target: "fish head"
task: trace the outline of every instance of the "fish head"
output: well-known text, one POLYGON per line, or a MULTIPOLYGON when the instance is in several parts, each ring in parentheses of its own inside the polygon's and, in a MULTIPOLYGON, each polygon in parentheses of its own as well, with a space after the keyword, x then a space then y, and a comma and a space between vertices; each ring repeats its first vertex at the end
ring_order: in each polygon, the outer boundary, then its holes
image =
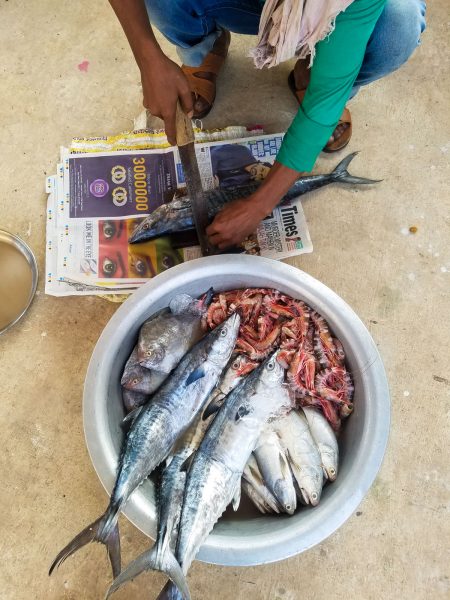
POLYGON ((337 468, 338 460, 335 452, 331 449, 328 451, 324 451, 322 446, 321 456, 323 469, 326 476, 329 481, 335 481, 337 474, 337 468))
POLYGON ((297 505, 297 501, 296 492, 292 481, 280 479, 275 482, 274 489, 275 496, 281 504, 285 512, 290 515, 293 515, 296 509, 297 505))
POLYGON ((196 299, 185 293, 179 294, 172 299, 169 304, 170 311, 174 314, 178 315, 184 313, 191 314, 197 316, 202 316, 205 314, 214 294, 213 288, 210 288, 200 299, 196 299))
POLYGON ((131 244, 144 242, 156 236, 165 233, 167 226, 167 220, 166 216, 167 210, 165 205, 162 205, 155 210, 148 216, 142 219, 133 232, 128 241, 131 244))
POLYGON ((210 342, 208 353, 208 361, 211 362, 222 369, 230 357, 235 345, 239 330, 240 322, 240 316, 236 313, 234 313, 221 324, 217 327, 209 334, 210 342))
POLYGON ((312 476, 303 476, 300 491, 302 496, 305 503, 314 506, 318 505, 321 496, 322 486, 322 482, 318 483, 317 478, 312 476))
POLYGON ((133 390, 137 388, 142 383, 143 379, 142 373, 138 369, 134 369, 128 373, 126 377, 123 377, 121 382, 123 386, 128 389, 133 390))
POLYGON ((163 361, 165 357, 166 353, 166 349, 164 345, 158 339, 153 342, 148 344, 145 349, 140 355, 142 363, 145 367, 150 368, 157 368, 163 361))
POLYGON ((285 372, 283 368, 277 359, 279 351, 279 349, 269 356, 263 364, 263 368, 262 379, 267 387, 278 387, 283 383, 284 379, 285 372))

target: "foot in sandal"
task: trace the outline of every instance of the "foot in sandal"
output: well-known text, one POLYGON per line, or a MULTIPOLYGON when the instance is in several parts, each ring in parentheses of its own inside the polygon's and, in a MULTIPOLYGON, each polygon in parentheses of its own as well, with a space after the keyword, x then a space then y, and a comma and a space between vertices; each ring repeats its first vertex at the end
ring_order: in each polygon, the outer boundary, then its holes
POLYGON ((201 65, 197 67, 190 67, 182 64, 182 69, 188 80, 192 91, 194 106, 194 118, 203 118, 211 111, 216 95, 216 84, 217 76, 227 56, 231 37, 229 31, 224 30, 217 39, 212 49, 205 58, 201 65))
MULTIPOLYGON (((352 132, 352 124, 350 111, 345 108, 337 125, 323 150, 324 152, 331 153, 343 149, 349 143, 352 132)), ((288 79, 289 86, 299 103, 303 100, 310 78, 310 72, 307 67, 308 59, 299 59, 296 64, 288 79)))

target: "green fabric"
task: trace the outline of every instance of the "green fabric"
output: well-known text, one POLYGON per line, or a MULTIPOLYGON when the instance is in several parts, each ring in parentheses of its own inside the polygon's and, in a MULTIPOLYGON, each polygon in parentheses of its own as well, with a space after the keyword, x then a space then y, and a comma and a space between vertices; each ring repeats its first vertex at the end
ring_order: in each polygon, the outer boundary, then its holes
POLYGON ((338 122, 350 94, 363 60, 367 43, 387 0, 355 0, 350 6, 336 18, 335 28, 330 36, 316 45, 316 54, 311 71, 311 78, 303 102, 285 136, 277 158, 280 163, 297 171, 310 171, 313 167, 317 157, 331 135, 338 122))

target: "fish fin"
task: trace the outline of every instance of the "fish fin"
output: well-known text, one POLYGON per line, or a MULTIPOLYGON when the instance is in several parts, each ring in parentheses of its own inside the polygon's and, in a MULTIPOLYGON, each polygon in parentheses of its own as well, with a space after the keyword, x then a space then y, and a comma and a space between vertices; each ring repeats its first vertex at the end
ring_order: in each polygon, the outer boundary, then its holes
POLYGON ((173 582, 169 580, 161 591, 156 600, 182 600, 182 596, 180 592, 173 582))
POLYGON ((348 172, 347 168, 350 163, 353 159, 359 152, 353 152, 344 158, 335 168, 330 175, 333 181, 336 181, 340 183, 359 184, 371 184, 378 183, 383 180, 375 180, 364 178, 357 177, 353 176, 348 172))
POLYGON ((143 408, 143 406, 139 406, 128 413, 124 418, 121 423, 121 427, 124 428, 131 425, 139 415, 143 408))
POLYGON ((184 600, 190 600, 190 594, 186 579, 178 562, 172 552, 167 547, 164 552, 160 552, 159 546, 155 544, 151 549, 143 553, 128 565, 115 579, 108 590, 105 596, 106 600, 125 583, 132 580, 145 571, 153 570, 163 572, 171 579, 178 589, 180 593, 178 597, 184 600))
POLYGON ((238 409, 235 416, 235 421, 237 422, 247 415, 249 414, 250 410, 246 407, 242 405, 238 407, 238 409))
POLYGON ((240 504, 241 496, 241 482, 239 479, 232 501, 232 506, 235 513, 238 509, 240 504))
POLYGON ((112 567, 113 577, 117 577, 121 569, 121 559, 119 531, 117 522, 111 529, 109 510, 106 513, 83 530, 66 546, 62 549, 53 562, 49 570, 49 575, 65 561, 70 556, 78 550, 91 542, 98 542, 104 544, 107 548, 108 556, 112 567))
POLYGON ((186 386, 188 386, 192 383, 205 376, 205 371, 203 367, 198 367, 193 371, 191 372, 186 381, 186 386))
POLYGON ((279 459, 281 471, 284 479, 292 478, 292 474, 290 466, 286 456, 284 452, 280 449, 279 452, 279 459))
POLYGON ((206 420, 212 415, 218 412, 222 404, 222 401, 213 400, 210 403, 205 409, 202 416, 202 420, 206 420))
POLYGON ((202 305, 206 307, 208 307, 210 305, 215 294, 215 291, 213 287, 210 287, 205 294, 203 299, 202 300, 202 305))
POLYGON ((192 464, 193 460, 194 460, 195 452, 194 452, 188 456, 182 464, 179 469, 180 472, 188 472, 192 464))

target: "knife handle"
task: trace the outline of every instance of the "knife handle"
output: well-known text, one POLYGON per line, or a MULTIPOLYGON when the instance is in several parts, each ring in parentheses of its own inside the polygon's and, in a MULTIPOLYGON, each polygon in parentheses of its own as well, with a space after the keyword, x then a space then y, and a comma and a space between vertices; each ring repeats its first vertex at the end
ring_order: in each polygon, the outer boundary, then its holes
POLYGON ((183 110, 179 101, 177 102, 176 119, 176 138, 177 146, 184 146, 195 141, 194 133, 191 120, 186 114, 183 110))

